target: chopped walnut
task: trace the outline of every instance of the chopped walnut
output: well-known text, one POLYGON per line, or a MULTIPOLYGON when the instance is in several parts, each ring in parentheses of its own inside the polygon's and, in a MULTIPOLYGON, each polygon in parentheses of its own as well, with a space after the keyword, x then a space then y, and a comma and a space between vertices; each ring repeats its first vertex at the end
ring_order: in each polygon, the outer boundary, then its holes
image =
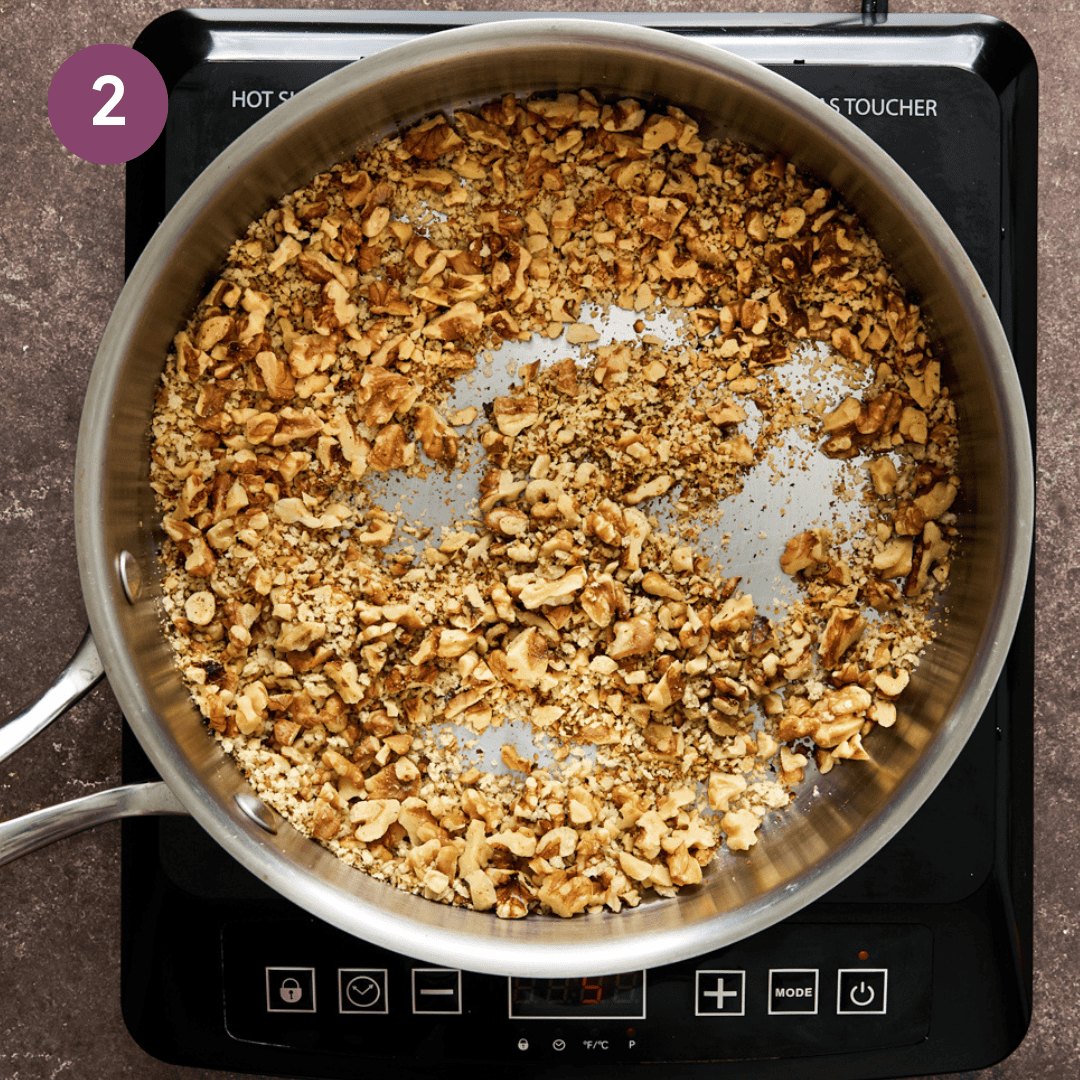
POLYGON ((314 177, 251 225, 173 343, 153 422, 151 477, 163 524, 162 591, 171 641, 196 706, 264 799, 351 865, 414 894, 506 918, 616 911, 705 882, 715 862, 756 845, 766 816, 800 797, 808 770, 867 760, 874 727, 894 725, 950 571, 960 491, 955 410, 923 321, 862 226, 833 193, 776 156, 704 137, 684 112, 581 92, 499 100, 428 118, 314 177), (854 479, 769 557, 781 565, 786 612, 724 575, 704 537, 755 469, 772 468, 789 435, 839 463, 854 479), (466 406, 456 399, 510 342, 557 341, 557 360, 506 365, 516 384, 466 406), (537 752, 505 740, 498 773, 472 762, 471 737, 510 721, 532 725, 537 752), (462 497, 444 526, 390 492, 400 480, 444 484, 462 497), (796 399, 778 374, 789 364, 836 372, 843 388, 828 400, 796 399), (638 320, 625 340, 609 340, 604 312, 618 307, 638 320), (667 346, 648 326, 661 313, 685 324, 681 342, 667 346), (862 523, 829 521, 827 504, 859 506, 862 523), (830 354, 827 365, 807 358, 806 342, 830 354))

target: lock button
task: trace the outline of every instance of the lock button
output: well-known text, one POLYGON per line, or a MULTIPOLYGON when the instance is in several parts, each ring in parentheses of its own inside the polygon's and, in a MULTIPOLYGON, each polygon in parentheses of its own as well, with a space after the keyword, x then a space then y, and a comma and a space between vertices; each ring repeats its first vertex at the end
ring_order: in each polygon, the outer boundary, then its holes
POLYGON ((300 968, 266 967, 267 1012, 316 1012, 314 968, 300 968))

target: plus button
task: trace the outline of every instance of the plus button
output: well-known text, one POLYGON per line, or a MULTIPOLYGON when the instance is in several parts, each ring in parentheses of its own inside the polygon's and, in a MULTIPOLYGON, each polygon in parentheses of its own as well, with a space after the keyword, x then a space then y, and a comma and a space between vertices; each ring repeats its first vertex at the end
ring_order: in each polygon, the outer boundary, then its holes
POLYGON ((740 990, 726 990, 723 978, 717 978, 717 989, 708 991, 703 991, 703 996, 716 999, 716 1011, 724 1011, 726 997, 740 997, 740 990))
POLYGON ((741 971, 713 971, 697 971, 697 1015, 744 1015, 744 987, 745 973, 741 971))

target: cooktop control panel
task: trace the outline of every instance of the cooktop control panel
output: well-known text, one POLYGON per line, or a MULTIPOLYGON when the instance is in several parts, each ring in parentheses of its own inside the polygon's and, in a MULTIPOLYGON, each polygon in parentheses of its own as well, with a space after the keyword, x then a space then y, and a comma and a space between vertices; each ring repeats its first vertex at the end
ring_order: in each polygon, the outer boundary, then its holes
POLYGON ((455 1060, 463 1047, 481 1046, 493 1060, 550 1063, 682 1061, 824 1054, 841 1044, 849 1051, 908 1046, 926 1038, 931 1014, 933 934, 926 926, 906 924, 786 923, 758 939, 668 967, 575 978, 498 977, 413 961, 340 934, 329 940, 323 925, 242 921, 222 927, 225 1025, 233 1039, 301 1051, 310 1048, 375 1058, 409 1057, 414 1060, 455 1060))

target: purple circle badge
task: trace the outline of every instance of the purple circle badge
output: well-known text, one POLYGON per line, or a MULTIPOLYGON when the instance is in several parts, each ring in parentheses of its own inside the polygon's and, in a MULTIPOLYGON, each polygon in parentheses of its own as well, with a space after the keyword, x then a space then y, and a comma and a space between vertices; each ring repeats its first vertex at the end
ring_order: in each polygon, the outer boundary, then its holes
POLYGON ((168 109, 168 94, 162 77, 152 62, 136 50, 121 45, 99 44, 80 50, 65 61, 53 76, 48 95, 48 112, 51 125, 59 141, 72 153, 85 160, 100 164, 126 162, 143 153, 154 143, 164 126, 168 109))

